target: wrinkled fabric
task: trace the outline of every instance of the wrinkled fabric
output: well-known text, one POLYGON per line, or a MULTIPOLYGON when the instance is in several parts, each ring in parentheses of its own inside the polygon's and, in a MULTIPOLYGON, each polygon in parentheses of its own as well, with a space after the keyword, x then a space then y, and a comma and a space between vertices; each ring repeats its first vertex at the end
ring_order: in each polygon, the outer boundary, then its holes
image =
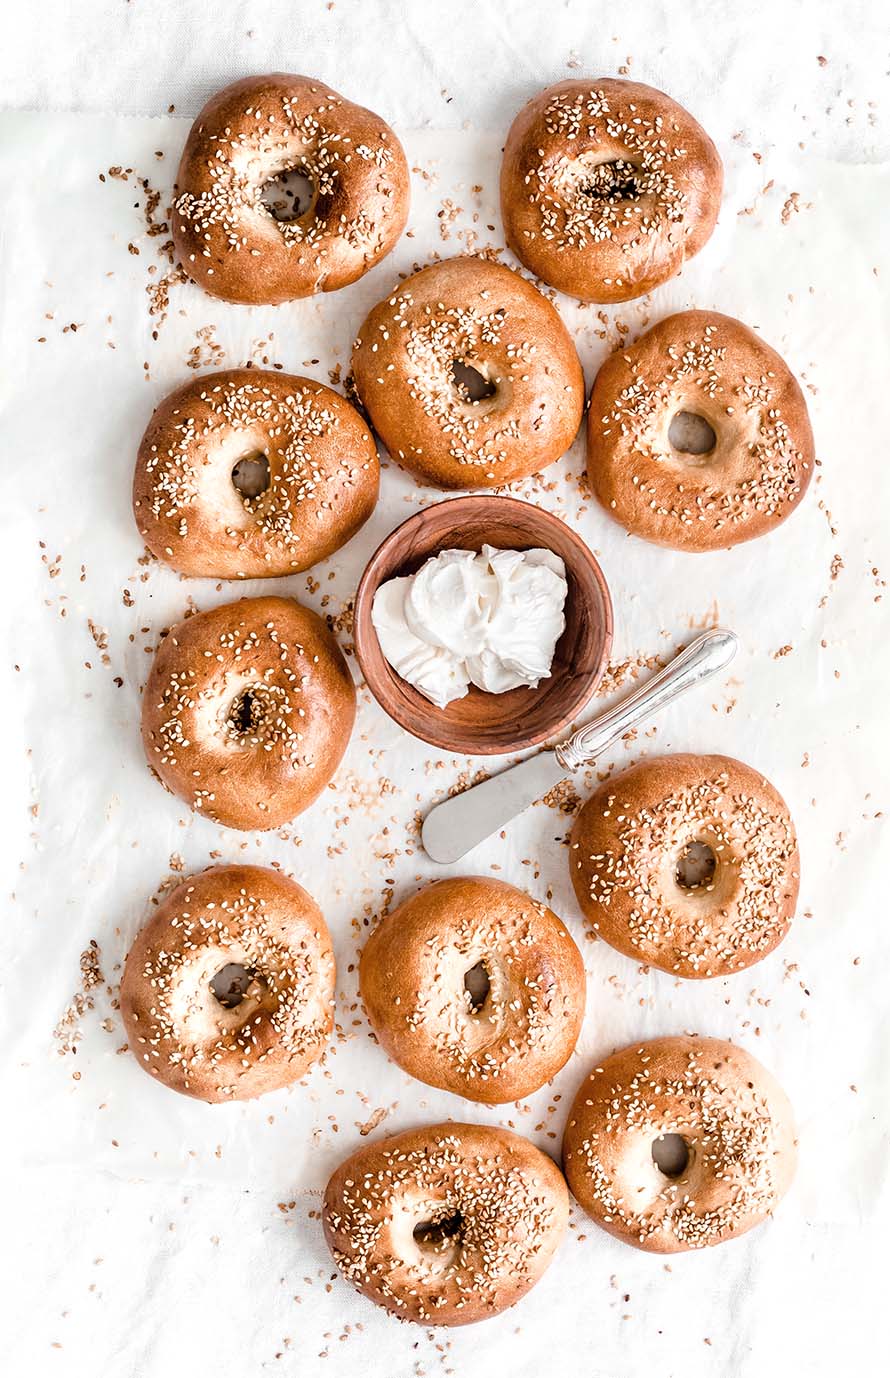
MULTIPOLYGON (((7 1236, 22 1240, 7 1271, 4 1355, 10 1372, 128 1375, 286 1373, 397 1378, 417 1374, 743 1375, 871 1373, 887 1230, 886 817, 890 795, 886 717, 890 480, 882 402, 890 375, 886 52, 871 40, 875 7, 856 4, 839 27, 833 5, 642 5, 599 16, 587 5, 483 6, 359 5, 87 4, 17 12, 3 63, 5 104, 44 112, 0 117, 0 418, 7 468, 0 517, 5 568, 3 687, 8 699, 3 807, 6 910, 0 1003, 7 1236), (807 389, 821 466, 802 508, 771 536, 717 555, 685 556, 636 541, 607 519, 582 486, 583 446, 511 492, 560 513, 598 553, 616 605, 611 686, 637 684, 626 661, 665 656, 714 622, 737 630, 743 646, 727 675, 679 701, 573 785, 583 798, 602 772, 661 750, 724 752, 762 768, 787 799, 801 834, 802 884, 798 917, 786 942, 761 965, 727 980, 684 983, 631 962, 587 936, 570 888, 565 841, 571 814, 542 803, 455 867, 437 868, 420 849, 417 816, 475 774, 507 763, 439 753, 399 731, 361 687, 358 726, 334 788, 280 835, 236 834, 194 817, 148 775, 139 740, 140 693, 159 634, 193 604, 204 608, 270 587, 182 579, 144 557, 128 504, 134 452, 154 404, 189 373, 254 361, 342 385, 355 328, 397 277, 430 258, 502 243, 497 205, 498 154, 513 110, 541 84, 587 70, 616 72, 631 56, 630 74, 665 86, 706 124, 727 164, 726 198, 714 239, 680 276, 645 300, 606 310, 557 298, 590 382, 608 350, 661 316, 694 305, 739 315, 785 355, 807 389), (795 1106, 801 1141, 799 1176, 773 1222, 717 1250, 665 1260, 618 1244, 577 1211, 556 1263, 516 1311, 452 1334, 399 1325, 337 1278, 316 1215, 332 1167, 369 1137, 448 1117, 513 1127, 556 1156, 570 1100, 590 1065, 624 1043, 689 1029, 737 1040, 776 1073, 795 1106), (411 236, 362 281, 332 296, 270 309, 227 306, 167 277, 166 232, 146 228, 163 216, 188 121, 163 115, 171 101, 185 115, 228 78, 268 67, 312 71, 393 121, 414 171, 411 236), (128 1054, 115 1000, 123 959, 161 884, 210 862, 249 859, 286 867, 321 903, 338 959, 337 1036, 305 1084, 252 1103, 207 1108, 152 1083, 128 1054), (586 959, 589 1004, 579 1048, 555 1082, 519 1106, 477 1107, 404 1076, 371 1040, 357 995, 356 956, 373 916, 429 878, 459 873, 493 873, 545 899, 567 922, 586 959)), ((378 508, 364 530, 329 562, 274 586, 323 612, 350 651, 350 600, 370 552, 399 521, 441 497, 386 463, 378 508)))

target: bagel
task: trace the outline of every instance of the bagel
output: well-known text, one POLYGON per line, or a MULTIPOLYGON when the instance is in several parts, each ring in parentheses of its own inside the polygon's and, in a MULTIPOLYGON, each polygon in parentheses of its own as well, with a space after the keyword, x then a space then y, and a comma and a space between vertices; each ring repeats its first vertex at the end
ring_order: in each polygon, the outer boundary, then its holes
POLYGON ((367 316, 355 343, 352 361, 355 386, 373 425, 394 460, 424 482, 446 488, 474 489, 506 484, 539 471, 566 452, 577 434, 584 408, 584 378, 574 345, 555 309, 530 283, 509 268, 480 258, 458 257, 429 266, 405 280, 367 316))
POLYGON ((128 954, 121 983, 120 1006, 130 1049, 146 1072, 170 1088, 208 1102, 252 1098, 299 1080, 322 1054, 333 1027, 335 966, 330 937, 320 910, 304 889, 283 874, 254 865, 217 866, 183 880, 166 898, 136 938, 128 954))
POLYGON ((694 118, 673 99, 651 87, 623 79, 567 79, 538 93, 517 115, 506 139, 501 172, 501 209, 507 243, 523 264, 543 281, 575 298, 601 303, 615 303, 637 298, 675 275, 706 243, 716 224, 723 187, 723 167, 715 145, 694 118))
POLYGON ((348 743, 355 716, 355 691, 348 666, 334 638, 318 616, 292 599, 260 596, 194 615, 170 629, 155 656, 143 697, 142 736, 148 762, 165 786, 212 821, 240 829, 275 829, 309 807, 332 778, 348 743))
POLYGON ((323 83, 305 76, 277 73, 240 79, 212 96, 191 127, 179 165, 172 221, 173 243, 184 268, 196 283, 213 296, 243 304, 275 304, 343 287, 357 280, 393 248, 406 224, 409 204, 409 174, 404 152, 391 128, 375 114, 344 99, 323 83), (312 187, 308 205, 296 219, 277 219, 263 199, 264 188, 289 171, 301 173, 312 187))
POLYGON ((791 1184, 797 1160, 792 1110, 781 1087, 752 1056, 732 1043, 716 1039, 685 1036, 655 1039, 618 1051, 592 1071, 580 1088, 569 1114, 563 1142, 563 1164, 570 1189, 584 1210, 605 1230, 635 1247, 658 1253, 672 1253, 714 1245, 745 1232, 770 1215, 791 1184))
POLYGON ((678 754, 645 760, 601 785, 582 807, 572 830, 569 853, 572 879, 580 908, 597 935, 625 955, 683 978, 723 977, 747 968, 769 954, 784 939, 794 915, 799 887, 800 862, 794 826, 785 802, 768 780, 745 764, 728 757, 678 754))
POLYGON ((534 1286, 549 1265, 566 1229, 569 1199, 563 1176, 552 1160, 520 1136, 498 1128, 450 1122, 408 1132, 362 1147, 335 1170, 326 1187, 322 1213, 324 1234, 338 1268, 366 1297, 402 1318, 428 1325, 456 1326, 484 1320, 513 1305, 534 1286))
POLYGON ((591 488, 605 510, 631 534, 674 549, 695 552, 727 548, 769 532, 790 516, 805 495, 815 467, 814 443, 806 403, 799 384, 782 358, 743 323, 719 313, 695 310, 666 317, 634 343, 611 354, 598 372, 589 401, 586 467, 591 488), (704 442, 673 441, 671 431, 678 420, 688 426, 690 419, 705 436, 704 442))
POLYGON ((378 1042, 404 1070, 426 1083, 489 1105, 530 1096, 563 1067, 575 1047, 584 1013, 585 977, 581 955, 566 928, 549 908, 502 881, 479 877, 445 879, 428 885, 385 916, 364 947, 360 964, 360 991, 378 1042))
POLYGON ((349 540, 369 517, 378 498, 379 466, 375 444, 359 414, 339 395, 310 379, 256 369, 229 370, 189 381, 164 399, 154 411, 140 445, 134 474, 133 507, 139 532, 154 555, 183 574, 219 578, 276 577, 300 572, 324 559, 349 540), (237 484, 246 466, 245 478, 257 477, 253 487, 243 491, 237 484))

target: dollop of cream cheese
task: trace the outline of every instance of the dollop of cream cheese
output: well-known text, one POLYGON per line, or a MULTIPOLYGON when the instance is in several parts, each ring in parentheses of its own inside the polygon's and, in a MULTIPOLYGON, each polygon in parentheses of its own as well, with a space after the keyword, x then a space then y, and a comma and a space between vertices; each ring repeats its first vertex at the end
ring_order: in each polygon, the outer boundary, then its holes
POLYGON ((466 694, 471 683, 488 692, 499 693, 524 685, 535 687, 550 674, 555 648, 565 626, 564 607, 567 591, 564 562, 545 548, 525 551, 504 550, 485 545, 480 553, 467 550, 447 550, 428 560, 414 576, 391 579, 378 588, 372 607, 372 620, 384 656, 395 671, 441 708, 466 694))

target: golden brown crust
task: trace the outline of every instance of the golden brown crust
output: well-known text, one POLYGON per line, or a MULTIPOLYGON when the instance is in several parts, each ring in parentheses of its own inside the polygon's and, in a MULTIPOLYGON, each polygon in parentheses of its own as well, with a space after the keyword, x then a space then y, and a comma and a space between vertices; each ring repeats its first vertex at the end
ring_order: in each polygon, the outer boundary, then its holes
POLYGON ((121 1010, 130 1049, 146 1072, 174 1090, 212 1103, 251 1098, 298 1081, 322 1054, 334 1023, 335 962, 329 934, 319 907, 302 887, 281 873, 255 866, 216 866, 184 880, 170 893, 132 943, 121 984, 121 1010))
POLYGON ((681 106, 657 89, 630 81, 600 78, 565 80, 540 92, 519 112, 509 132, 502 163, 501 206, 507 243, 520 260, 543 281, 577 298, 608 304, 636 298, 672 277, 705 245, 716 223, 723 186, 723 167, 716 147, 697 121, 681 106))
POLYGON ((679 550, 704 551, 726 548, 769 532, 791 515, 807 490, 815 464, 814 442, 803 392, 784 360, 742 322, 715 312, 687 311, 665 318, 631 345, 615 351, 600 368, 591 393, 587 436, 588 476, 593 491, 607 512, 633 535, 679 550), (714 432, 716 443, 706 454, 690 454, 676 449, 667 436, 671 421, 679 412, 702 416, 714 432))
POLYGON ((670 1253, 713 1245, 743 1233, 770 1215, 791 1184, 797 1160, 792 1110, 780 1085, 749 1053, 727 1041, 688 1035, 650 1040, 618 1051, 592 1071, 580 1088, 569 1115, 563 1143, 563 1164, 570 1189, 585 1211, 606 1231, 643 1250, 670 1253), (653 1144, 665 1135, 679 1135, 685 1143, 689 1161, 678 1175, 666 1176, 652 1159, 653 1144))
POLYGON ((507 483, 539 471, 562 455, 573 442, 584 410, 584 379, 574 344, 554 308, 530 283, 513 270, 480 258, 461 257, 434 264, 407 279, 373 309, 361 327, 353 352, 353 371, 359 396, 393 460, 425 482, 448 488, 483 488, 507 483), (455 362, 475 370, 495 392, 473 402, 452 374, 455 362))
POLYGON ((227 604, 196 615, 173 627, 158 649, 144 693, 141 731, 148 761, 166 787, 206 817, 230 827, 245 829, 275 829, 312 804, 332 777, 348 744, 355 714, 355 692, 349 669, 338 645, 319 616, 290 599, 269 596, 227 604))
POLYGON ((409 204, 409 174, 404 152, 392 129, 377 115, 350 102, 314 78, 282 73, 240 79, 209 99, 190 130, 179 167, 172 225, 174 245, 186 271, 206 291, 225 300, 247 304, 276 303, 337 289, 357 280, 392 249, 406 224, 409 204), (278 222, 262 203, 262 187, 290 169, 303 171, 314 186, 313 200, 303 216, 291 222, 278 222))
POLYGON ((549 1265, 564 1234, 568 1216, 568 1195, 562 1175, 552 1160, 520 1136, 498 1128, 450 1122, 407 1132, 363 1147, 338 1167, 326 1187, 322 1217, 326 1240, 341 1272, 366 1296, 402 1318, 430 1325, 456 1326, 484 1320, 515 1304, 539 1279, 549 1265))
POLYGON ((377 500, 379 469, 376 446, 360 415, 339 395, 313 380, 259 369, 237 369, 194 378, 165 398, 155 409, 140 445, 134 474, 133 507, 139 532, 154 555, 184 574, 220 578, 276 577, 298 572, 320 562, 348 541, 369 517, 377 500), (268 464, 269 487, 256 497, 244 498, 231 477, 240 460, 263 456, 268 464))
POLYGON ((725 976, 748 967, 770 953, 784 939, 794 915, 799 886, 800 862, 794 826, 785 802, 768 780, 749 766, 726 756, 679 754, 645 760, 601 785, 581 808, 572 831, 569 854, 572 879, 579 905, 597 935, 627 956, 685 978, 725 976), (678 883, 678 865, 691 842, 711 849, 717 868, 694 889, 678 883))
POLYGON ((387 915, 369 938, 361 955, 360 992, 379 1043, 400 1066, 422 1081, 482 1103, 499 1104, 531 1095, 563 1067, 575 1047, 584 1013, 585 975, 581 955, 566 928, 549 908, 505 882, 481 877, 460 877, 430 883, 387 915), (473 999, 464 984, 465 974, 481 964, 489 984, 473 999))

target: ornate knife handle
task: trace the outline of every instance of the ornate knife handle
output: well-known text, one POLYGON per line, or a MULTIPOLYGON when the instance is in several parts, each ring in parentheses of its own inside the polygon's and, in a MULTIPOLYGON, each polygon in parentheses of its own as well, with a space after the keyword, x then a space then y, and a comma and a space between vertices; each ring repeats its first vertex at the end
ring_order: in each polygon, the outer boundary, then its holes
POLYGON ((555 756, 568 772, 590 764, 628 731, 690 689, 727 667, 738 649, 739 641, 735 633, 724 629, 715 629, 706 632, 697 638, 666 667, 620 703, 555 747, 555 756))

